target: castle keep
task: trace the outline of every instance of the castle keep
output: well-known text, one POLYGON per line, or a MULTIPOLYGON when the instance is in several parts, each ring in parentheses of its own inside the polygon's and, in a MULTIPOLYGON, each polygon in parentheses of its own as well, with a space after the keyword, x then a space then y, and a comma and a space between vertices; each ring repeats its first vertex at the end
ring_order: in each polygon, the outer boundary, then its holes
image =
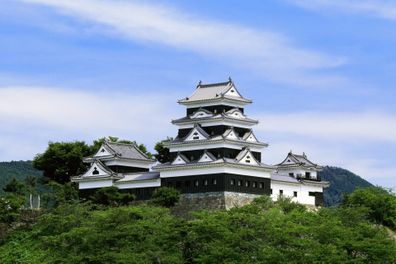
POLYGON ((252 130, 259 121, 249 118, 245 111, 245 106, 252 103, 251 99, 244 98, 231 80, 226 82, 209 84, 199 83, 192 95, 177 102, 186 107, 186 115, 171 122, 178 127, 177 137, 165 145, 170 151, 170 162, 159 164, 154 160, 149 158, 138 149, 136 145, 115 143, 106 141, 95 155, 84 160, 92 165, 85 174, 71 178, 73 182, 78 182, 80 190, 88 190, 112 186, 134 193, 140 199, 149 199, 154 190, 161 186, 173 187, 181 191, 181 202, 191 209, 210 208, 229 208, 246 204, 259 195, 269 195, 275 200, 281 195, 290 197, 295 201, 303 204, 319 206, 323 204, 323 189, 329 185, 320 179, 317 173, 322 168, 309 160, 305 154, 299 155, 290 152, 281 164, 269 165, 263 163, 263 151, 268 145, 257 138, 252 130))

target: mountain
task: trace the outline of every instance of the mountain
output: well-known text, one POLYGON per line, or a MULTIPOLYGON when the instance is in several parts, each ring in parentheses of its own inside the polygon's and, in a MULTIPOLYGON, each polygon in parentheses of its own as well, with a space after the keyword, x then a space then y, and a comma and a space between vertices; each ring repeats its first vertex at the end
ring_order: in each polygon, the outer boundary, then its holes
POLYGON ((322 180, 329 181, 330 183, 330 187, 325 189, 324 194, 324 200, 325 206, 330 206, 338 204, 342 201, 344 194, 353 192, 356 188, 360 187, 364 188, 373 186, 373 185, 359 176, 347 170, 341 168, 335 167, 326 166, 319 174, 322 180))
POLYGON ((3 187, 13 178, 15 178, 21 181, 22 181, 28 176, 33 176, 38 177, 38 183, 42 177, 42 172, 34 168, 33 169, 32 161, 12 161, 10 162, 0 162, 0 193, 4 192, 3 191, 3 187))

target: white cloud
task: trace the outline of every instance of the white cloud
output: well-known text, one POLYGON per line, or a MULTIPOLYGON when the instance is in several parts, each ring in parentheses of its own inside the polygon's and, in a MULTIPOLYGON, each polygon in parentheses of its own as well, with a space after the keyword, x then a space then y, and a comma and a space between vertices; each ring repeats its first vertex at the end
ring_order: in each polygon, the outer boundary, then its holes
POLYGON ((369 112, 365 113, 308 113, 264 114, 260 114, 256 116, 260 121, 258 129, 263 131, 301 135, 316 138, 325 139, 331 141, 345 141, 362 143, 363 140, 382 142, 396 143, 396 117, 387 113, 375 112, 369 112))
POLYGON ((347 1, 343 0, 285 0, 287 1, 308 9, 328 11, 332 9, 341 12, 356 13, 360 13, 372 16, 390 20, 396 20, 396 1, 372 0, 351 0, 347 1))
POLYGON ((104 32, 118 33, 127 38, 137 41, 146 41, 163 44, 181 49, 188 50, 213 57, 217 59, 227 60, 231 64, 249 68, 271 80, 299 85, 315 86, 332 85, 348 82, 339 76, 328 75, 320 76, 317 71, 337 67, 343 64, 346 60, 317 52, 296 47, 285 37, 274 32, 250 29, 246 27, 209 20, 189 15, 182 11, 160 5, 146 4, 134 1, 87 0, 83 1, 55 0, 22 0, 25 2, 50 6, 65 14, 102 25, 104 32), (311 74, 311 70, 316 72, 311 74))
POLYGON ((89 142, 100 137, 113 135, 147 144, 152 147, 155 142, 167 136, 172 136, 175 132, 169 121, 177 110, 174 102, 178 95, 144 94, 128 94, 113 92, 109 93, 103 92, 85 92, 52 88, 34 87, 9 87, 0 89, 0 132, 2 136, 0 140, 0 159, 30 159, 37 153, 44 150, 49 141, 58 141, 85 140, 89 142))

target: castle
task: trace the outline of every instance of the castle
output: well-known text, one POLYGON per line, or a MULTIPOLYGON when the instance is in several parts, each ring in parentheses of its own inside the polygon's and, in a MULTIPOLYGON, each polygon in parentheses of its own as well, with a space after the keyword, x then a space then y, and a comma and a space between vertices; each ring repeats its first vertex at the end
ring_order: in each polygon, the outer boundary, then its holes
POLYGON ((89 170, 82 175, 72 177, 72 182, 77 182, 81 191, 90 191, 104 187, 115 186, 121 190, 134 193, 138 199, 149 199, 156 188, 167 186, 177 188, 182 193, 180 203, 192 208, 229 208, 246 204, 260 195, 269 195, 275 200, 281 195, 286 196, 299 203, 312 206, 319 206, 323 204, 323 189, 330 184, 321 180, 317 173, 322 168, 309 160, 305 154, 299 155, 290 152, 282 162, 276 165, 268 165, 262 162, 262 150, 269 145, 258 140, 252 128, 259 122, 246 116, 244 107, 253 102, 241 95, 230 78, 227 82, 208 84, 199 83, 191 96, 177 101, 186 108, 186 116, 172 121, 178 128, 177 136, 166 144, 170 154, 170 162, 160 164, 140 151, 135 144, 124 144, 105 141, 96 154, 83 160, 91 164, 89 170))

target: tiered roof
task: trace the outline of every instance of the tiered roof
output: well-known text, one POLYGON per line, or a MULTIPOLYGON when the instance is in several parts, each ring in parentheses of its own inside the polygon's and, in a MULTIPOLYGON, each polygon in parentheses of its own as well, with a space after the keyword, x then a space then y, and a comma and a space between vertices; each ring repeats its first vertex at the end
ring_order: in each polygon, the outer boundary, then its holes
POLYGON ((243 97, 237 90, 234 84, 230 78, 227 82, 214 83, 210 84, 202 84, 200 81, 196 89, 190 97, 187 97, 178 101, 181 104, 187 105, 193 103, 199 103, 215 101, 224 100, 237 101, 241 103, 246 104, 251 103, 252 101, 243 97))
POLYGON ((314 163, 309 160, 304 152, 302 155, 299 155, 295 154, 290 151, 284 161, 277 165, 277 167, 281 169, 284 168, 300 167, 304 168, 308 168, 317 170, 321 170, 323 168, 317 164, 314 163))
POLYGON ((124 143, 112 142, 106 140, 99 149, 97 153, 91 157, 88 157, 83 160, 86 162, 91 162, 98 159, 101 160, 106 160, 114 158, 143 161, 151 162, 155 161, 150 158, 144 153, 139 149, 136 143, 128 144, 124 143))

